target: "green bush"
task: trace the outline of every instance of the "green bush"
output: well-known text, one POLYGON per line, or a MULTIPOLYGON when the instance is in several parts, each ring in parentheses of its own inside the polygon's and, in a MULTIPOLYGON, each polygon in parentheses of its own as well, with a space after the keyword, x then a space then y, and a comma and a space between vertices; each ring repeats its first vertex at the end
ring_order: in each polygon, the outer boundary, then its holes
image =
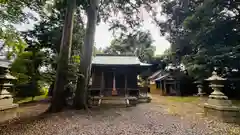
POLYGON ((15 91, 16 97, 32 97, 39 96, 44 94, 43 91, 41 91, 39 86, 36 84, 32 83, 28 83, 26 84, 22 84, 18 85, 15 87, 15 91))
POLYGON ((48 96, 48 88, 46 87, 42 87, 40 91, 42 94, 43 95, 46 97, 48 96))

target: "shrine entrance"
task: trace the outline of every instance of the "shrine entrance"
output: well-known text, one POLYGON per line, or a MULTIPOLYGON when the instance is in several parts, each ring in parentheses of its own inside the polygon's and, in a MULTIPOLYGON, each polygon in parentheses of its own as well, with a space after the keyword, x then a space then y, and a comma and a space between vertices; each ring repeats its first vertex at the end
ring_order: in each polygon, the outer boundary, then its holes
POLYGON ((117 72, 111 71, 109 72, 105 72, 104 75, 104 81, 105 81, 104 83, 105 87, 103 91, 105 93, 102 95, 109 96, 125 96, 125 85, 127 85, 125 79, 126 79, 128 78, 124 76, 126 75, 120 72, 117 72))

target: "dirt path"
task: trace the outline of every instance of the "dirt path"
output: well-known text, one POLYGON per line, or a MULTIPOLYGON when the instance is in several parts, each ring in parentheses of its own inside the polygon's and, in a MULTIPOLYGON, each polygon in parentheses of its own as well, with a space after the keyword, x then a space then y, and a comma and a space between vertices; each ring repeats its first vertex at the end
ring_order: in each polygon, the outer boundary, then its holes
POLYGON ((37 116, 45 111, 48 107, 48 103, 42 102, 35 102, 37 103, 32 103, 21 105, 20 107, 13 109, 2 111, 0 111, 0 125, 14 122, 15 121, 19 121, 21 119, 28 119, 28 118, 37 116))
MULTIPOLYGON (((123 107, 103 106, 99 108, 92 109, 92 113, 88 114, 86 112, 82 111, 71 110, 55 114, 50 115, 40 120, 30 121, 24 123, 12 124, 6 126, 0 127, 0 135, 229 135, 231 130, 237 129, 230 134, 237 134, 239 127, 235 127, 231 125, 214 121, 209 121, 205 119, 195 118, 189 117, 182 115, 174 113, 169 113, 169 104, 167 105, 162 101, 160 101, 164 104, 158 103, 160 102, 154 98, 153 102, 148 104, 140 104, 135 107, 128 107, 130 108, 123 107)), ((175 106, 180 106, 176 102, 175 106)), ((189 111, 188 113, 194 113, 189 111)))

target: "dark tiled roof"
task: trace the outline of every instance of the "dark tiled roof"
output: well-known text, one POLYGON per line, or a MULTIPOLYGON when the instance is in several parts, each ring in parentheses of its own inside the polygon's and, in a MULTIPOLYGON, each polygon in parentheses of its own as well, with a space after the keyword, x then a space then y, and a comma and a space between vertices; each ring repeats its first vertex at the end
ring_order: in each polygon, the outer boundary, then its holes
MULTIPOLYGON (((170 76, 170 74, 168 73, 160 76, 157 76, 159 77, 154 80, 156 81, 163 80, 170 76)), ((170 78, 169 77, 169 79, 170 79, 170 78)))
POLYGON ((150 76, 149 75, 148 79, 153 79, 156 78, 159 74, 160 76, 160 74, 162 71, 163 70, 159 70, 155 72, 150 76))
POLYGON ((162 70, 159 70, 155 72, 150 76, 147 78, 150 80, 154 80, 152 79, 156 80, 155 79, 165 75, 168 74, 166 71, 161 69, 162 70))

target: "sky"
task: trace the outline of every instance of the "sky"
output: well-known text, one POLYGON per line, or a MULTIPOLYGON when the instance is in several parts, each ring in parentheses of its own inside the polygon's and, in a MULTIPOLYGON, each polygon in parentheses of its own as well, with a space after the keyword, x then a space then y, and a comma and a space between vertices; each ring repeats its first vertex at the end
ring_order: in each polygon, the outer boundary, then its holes
MULTIPOLYGON (((142 10, 141 16, 143 20, 143 30, 147 30, 150 32, 153 39, 154 40, 153 45, 154 46, 156 47, 155 55, 161 55, 164 51, 170 47, 170 43, 167 41, 165 37, 161 36, 160 37, 160 32, 158 27, 152 22, 152 20, 148 14, 145 10, 142 10)), ((107 30, 109 29, 109 25, 103 22, 96 26, 95 40, 95 44, 97 48, 104 48, 110 45, 111 41, 113 38, 112 32, 107 30)), ((16 25, 15 26, 17 29, 22 31, 25 30, 32 29, 37 22, 32 21, 34 20, 29 20, 30 23, 26 24, 16 25)), ((164 20, 164 17, 162 16, 157 17, 161 20, 164 20)), ((28 9, 25 9, 25 12, 29 12, 28 9)), ((38 15, 33 13, 35 15, 33 16, 38 16, 38 15)))
MULTIPOLYGON (((153 44, 156 48, 155 55, 159 55, 163 53, 164 51, 170 47, 170 43, 167 41, 165 37, 161 36, 160 37, 160 32, 158 28, 157 28, 155 24, 151 23, 151 19, 150 18, 146 18, 144 21, 143 29, 148 30, 149 30, 154 41, 153 44)), ((112 34, 109 30, 108 32, 109 26, 107 24, 103 23, 102 23, 98 25, 96 29, 95 41, 97 49, 98 48, 104 48, 110 45, 110 43, 113 38, 112 34)))
MULTIPOLYGON (((143 9, 141 11, 141 17, 143 20, 143 27, 142 29, 150 32, 153 39, 154 40, 153 45, 154 46, 156 47, 155 55, 159 55, 163 54, 164 51, 170 47, 170 43, 167 41, 165 37, 161 36, 160 35, 160 31, 158 27, 152 22, 152 19, 147 12, 143 9)), ((99 48, 99 47, 104 48, 110 45, 111 41, 113 38, 112 34, 109 30, 108 32, 109 27, 108 24, 102 23, 101 23, 97 26, 96 30, 96 34, 95 37, 96 47, 99 48)), ((165 17, 160 15, 158 15, 158 19, 164 21, 165 19, 165 17)), ((160 5, 156 5, 157 9, 155 10, 161 11, 161 7, 160 5)))

